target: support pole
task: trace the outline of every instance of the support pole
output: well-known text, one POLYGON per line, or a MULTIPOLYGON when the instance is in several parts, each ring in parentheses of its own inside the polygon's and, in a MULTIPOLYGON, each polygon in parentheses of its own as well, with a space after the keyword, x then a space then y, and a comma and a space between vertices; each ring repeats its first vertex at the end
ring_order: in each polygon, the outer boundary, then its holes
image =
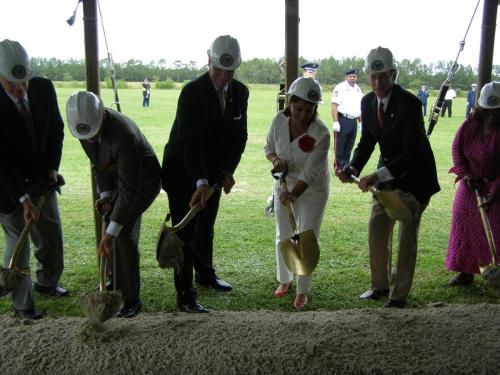
POLYGON ((299 0, 285 0, 285 92, 288 92, 291 84, 298 76, 299 45, 299 0))
MULTIPOLYGON (((86 67, 86 80, 87 90, 96 94, 96 95, 100 95, 99 85, 100 81, 99 73, 98 46, 98 33, 97 10, 97 0, 83 0, 84 26, 85 55, 86 67)), ((91 169, 92 206, 94 221, 94 225, 97 247, 102 239, 101 226, 101 218, 94 208, 94 203, 97 199, 97 185, 91 169)))
POLYGON ((478 83, 476 89, 476 106, 482 86, 491 81, 495 35, 497 12, 499 4, 499 0, 484 0, 483 17, 482 23, 478 74, 478 83))

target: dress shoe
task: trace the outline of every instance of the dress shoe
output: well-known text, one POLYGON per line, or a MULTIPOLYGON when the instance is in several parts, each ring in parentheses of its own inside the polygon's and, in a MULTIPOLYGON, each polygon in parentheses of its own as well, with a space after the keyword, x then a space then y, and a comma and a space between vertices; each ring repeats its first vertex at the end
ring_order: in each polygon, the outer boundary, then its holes
POLYGON ((297 294, 294 303, 294 308, 298 310, 304 308, 304 306, 308 304, 308 298, 307 294, 297 294))
POLYGON ((42 318, 43 314, 33 308, 34 309, 19 310, 15 309, 15 317, 19 318, 20 319, 24 319, 37 320, 42 318))
POLYGON ((201 279, 203 278, 196 279, 196 281, 199 285, 207 287, 210 287, 216 290, 226 292, 230 291, 233 289, 231 285, 225 281, 217 277, 214 277, 210 279, 201 279))
POLYGON ((190 302, 192 303, 180 304, 179 303, 178 308, 181 312, 192 313, 207 313, 209 312, 205 307, 200 304, 196 302, 190 302))
POLYGON ((140 302, 130 303, 125 303, 124 305, 116 315, 116 318, 130 318, 134 317, 139 314, 140 311, 142 307, 142 303, 139 301, 140 302))
POLYGON ((399 308, 401 309, 405 307, 406 303, 406 301, 402 301, 390 299, 384 304, 384 308, 399 308))
POLYGON ((382 290, 369 290, 363 293, 359 296, 360 299, 364 299, 377 300, 381 298, 382 297, 386 297, 388 294, 388 290, 386 289, 382 290))
POLYGON ((69 295, 69 291, 63 288, 58 286, 50 287, 39 285, 41 284, 34 283, 34 289, 39 292, 43 294, 46 294, 51 296, 60 297, 64 297, 69 295))
POLYGON ((280 284, 273 294, 276 298, 281 298, 288 294, 288 292, 290 289, 292 285, 292 282, 291 282, 284 284, 280 284))
POLYGON ((464 286, 473 283, 474 279, 474 274, 470 274, 461 272, 458 272, 453 278, 452 277, 448 283, 449 286, 464 286))

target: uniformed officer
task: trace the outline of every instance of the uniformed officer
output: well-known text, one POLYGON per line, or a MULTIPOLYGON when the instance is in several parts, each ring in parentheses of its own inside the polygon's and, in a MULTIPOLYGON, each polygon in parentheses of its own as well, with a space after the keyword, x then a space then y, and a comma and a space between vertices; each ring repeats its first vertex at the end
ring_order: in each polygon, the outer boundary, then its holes
POLYGON ((301 66, 301 67, 303 70, 303 77, 310 77, 314 79, 316 79, 316 74, 319 67, 319 64, 315 63, 307 63, 301 66))
POLYGON ((334 141, 334 149, 335 153, 334 160, 334 169, 336 172, 349 163, 352 149, 356 138, 357 124, 357 120, 361 115, 360 103, 363 95, 360 87, 356 84, 358 69, 350 66, 345 72, 345 80, 337 85, 333 88, 331 103, 331 109, 333 121, 334 141))

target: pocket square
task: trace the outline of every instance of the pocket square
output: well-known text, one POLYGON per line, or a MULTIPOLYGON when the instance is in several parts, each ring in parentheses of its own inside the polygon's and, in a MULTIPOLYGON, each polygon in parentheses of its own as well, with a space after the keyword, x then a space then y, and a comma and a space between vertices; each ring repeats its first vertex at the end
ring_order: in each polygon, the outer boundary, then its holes
POLYGON ((233 117, 233 120, 240 120, 242 117, 241 113, 239 116, 237 116, 233 117))

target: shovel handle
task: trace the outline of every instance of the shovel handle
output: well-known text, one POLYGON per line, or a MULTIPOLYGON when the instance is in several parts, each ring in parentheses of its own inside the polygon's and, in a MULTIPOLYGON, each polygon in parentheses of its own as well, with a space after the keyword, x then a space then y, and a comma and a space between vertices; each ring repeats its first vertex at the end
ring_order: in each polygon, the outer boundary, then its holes
MULTIPOLYGON (((297 226, 291 202, 288 199, 285 204, 286 207, 288 212, 289 219, 292 229, 294 233, 297 233, 297 226)), ((281 179, 280 183, 282 191, 286 192, 287 190, 288 192, 287 188, 286 183, 284 179, 281 179)))
MULTIPOLYGON (((368 190, 373 193, 378 193, 379 191, 379 190, 372 186, 368 186, 368 190)), ((350 178, 355 182, 359 184, 360 180, 359 178, 353 175, 350 175, 350 178)))
MULTIPOLYGON (((13 269, 16 263, 17 258, 25 242, 31 226, 34 220, 29 219, 24 226, 24 227, 15 246, 11 259, 9 263, 9 269, 13 269)), ((39 212, 45 201, 45 195, 41 195, 38 199, 36 204, 36 208, 39 212)))
POLYGON ((492 260, 493 267, 497 265, 496 250, 495 242, 494 241, 491 226, 487 214, 486 210, 483 205, 483 199, 480 193, 476 188, 474 190, 478 204, 483 225, 486 235, 492 260))
MULTIPOLYGON (((202 207, 200 202, 198 202, 195 206, 194 205, 181 221, 174 226, 170 228, 167 229, 172 232, 176 232, 184 228, 192 219, 198 212, 202 210, 202 207)), ((214 187, 209 187, 207 191, 207 193, 204 200, 208 200, 214 192, 218 189, 217 185, 212 186, 214 187)))
POLYGON ((100 257, 99 255, 99 290, 102 292, 106 290, 105 283, 105 277, 107 270, 107 257, 101 255, 100 257))

